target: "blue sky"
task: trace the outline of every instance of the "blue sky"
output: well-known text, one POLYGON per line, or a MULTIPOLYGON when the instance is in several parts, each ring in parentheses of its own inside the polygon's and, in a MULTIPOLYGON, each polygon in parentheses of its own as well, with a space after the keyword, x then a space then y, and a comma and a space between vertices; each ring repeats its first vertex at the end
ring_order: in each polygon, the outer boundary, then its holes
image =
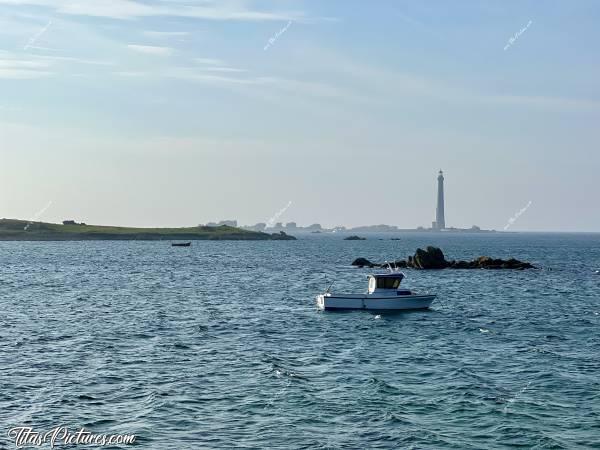
POLYGON ((384 223, 407 227, 430 224, 435 214, 435 176, 441 167, 446 172, 447 225, 503 229, 509 218, 531 201, 531 207, 512 225, 513 230, 600 231, 600 213, 595 186, 600 165, 598 126, 600 115, 599 68, 600 4, 593 1, 460 1, 268 1, 0 0, 0 193, 0 217, 31 218, 51 200, 41 220, 58 221, 69 217, 89 223, 149 226, 181 226, 234 217, 244 224, 265 221, 290 201, 292 205, 279 220, 333 226, 384 223))

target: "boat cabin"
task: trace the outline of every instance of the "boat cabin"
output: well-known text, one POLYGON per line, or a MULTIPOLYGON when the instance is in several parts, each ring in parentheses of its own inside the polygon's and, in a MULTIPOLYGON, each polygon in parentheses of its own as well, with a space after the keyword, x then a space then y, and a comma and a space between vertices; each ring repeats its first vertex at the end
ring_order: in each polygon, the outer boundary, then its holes
POLYGON ((368 276, 369 279, 368 294, 372 294, 376 291, 394 291, 398 290, 401 282, 405 276, 403 273, 397 272, 398 273, 375 274, 368 276))

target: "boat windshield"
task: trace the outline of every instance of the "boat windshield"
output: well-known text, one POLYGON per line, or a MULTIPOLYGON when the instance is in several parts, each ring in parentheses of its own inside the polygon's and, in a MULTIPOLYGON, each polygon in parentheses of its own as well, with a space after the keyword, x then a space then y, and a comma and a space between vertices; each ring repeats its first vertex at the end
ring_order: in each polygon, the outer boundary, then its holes
POLYGON ((399 287, 401 280, 400 278, 377 278, 377 283, 376 287, 379 289, 396 289, 399 287))

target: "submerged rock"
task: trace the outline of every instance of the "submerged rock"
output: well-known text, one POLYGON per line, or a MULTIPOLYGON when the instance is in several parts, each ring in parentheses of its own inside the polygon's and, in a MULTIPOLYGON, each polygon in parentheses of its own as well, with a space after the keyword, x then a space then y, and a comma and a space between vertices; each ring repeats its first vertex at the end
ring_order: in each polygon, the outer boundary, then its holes
POLYGON ((345 238, 343 239, 346 240, 366 240, 366 238, 355 235, 352 235, 345 238))

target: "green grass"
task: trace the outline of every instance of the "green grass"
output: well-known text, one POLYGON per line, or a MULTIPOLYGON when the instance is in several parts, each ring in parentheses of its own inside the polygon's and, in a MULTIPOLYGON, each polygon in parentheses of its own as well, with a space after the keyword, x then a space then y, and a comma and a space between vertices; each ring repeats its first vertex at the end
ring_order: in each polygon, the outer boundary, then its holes
POLYGON ((31 222, 13 219, 0 219, 0 240, 279 240, 296 239, 284 234, 270 234, 250 231, 228 226, 208 227, 209 226, 176 228, 140 228, 90 225, 67 225, 39 222, 31 222))

